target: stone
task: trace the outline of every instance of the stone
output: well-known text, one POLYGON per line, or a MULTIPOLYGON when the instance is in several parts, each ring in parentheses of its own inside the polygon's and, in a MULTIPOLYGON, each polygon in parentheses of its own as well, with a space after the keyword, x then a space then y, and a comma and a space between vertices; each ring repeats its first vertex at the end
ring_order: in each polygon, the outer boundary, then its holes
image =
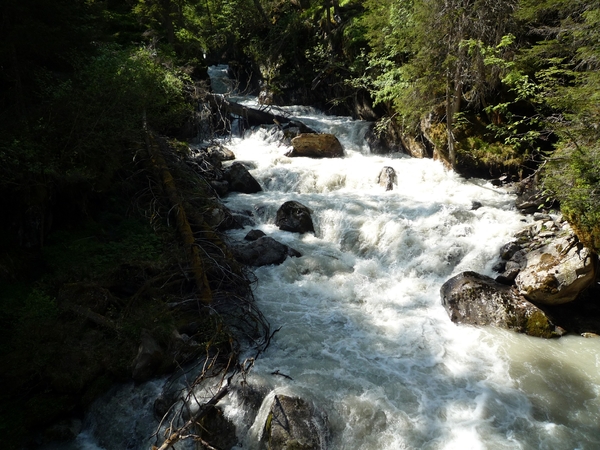
POLYGON ((262 187, 260 185, 244 165, 238 162, 234 162, 233 164, 225 169, 223 175, 225 179, 229 184, 229 192, 238 192, 250 194, 262 191, 262 187))
POLYGON ((251 230, 251 231, 247 233, 244 239, 250 241, 255 241, 262 237, 266 236, 266 235, 263 231, 259 230, 251 230))
POLYGON ((311 210, 301 203, 294 201, 288 201, 281 205, 276 215, 276 224, 281 230, 286 231, 302 233, 310 232, 314 232, 314 228, 311 216, 311 210))
POLYGON ((491 278, 474 272, 464 272, 448 280, 441 288, 441 300, 452 322, 480 326, 494 326, 512 330, 533 336, 547 338, 558 336, 555 327, 547 315, 538 307, 528 301, 523 297, 512 287, 497 282, 491 278))
POLYGON ((391 167, 385 166, 381 171, 378 176, 377 181, 378 184, 386 188, 386 192, 387 191, 393 190, 393 184, 397 185, 397 176, 395 170, 391 167))
POLYGON ((210 159, 216 161, 228 161, 235 160, 235 154, 228 148, 221 145, 214 145, 207 148, 208 154, 210 159))
POLYGON ((229 184, 227 181, 223 180, 212 180, 211 179, 210 184, 216 193, 219 197, 222 197, 226 196, 229 192, 229 184))
POLYGON ((283 263, 288 256, 302 256, 296 251, 268 236, 264 236, 245 244, 241 244, 233 247, 233 252, 235 259, 244 264, 258 267, 268 265, 277 265, 283 263))
MULTIPOLYGON (((238 442, 236 434, 236 428, 232 421, 226 417, 221 408, 217 406, 211 406, 201 424, 197 428, 198 433, 203 440, 208 443, 214 448, 223 449, 230 449, 236 446, 238 442)), ((205 448, 199 444, 198 449, 205 448)))
POLYGON ((300 156, 321 158, 325 157, 329 158, 336 157, 342 157, 344 154, 344 150, 341 144, 335 135, 326 133, 322 134, 308 133, 302 133, 291 140, 292 150, 287 153, 286 156, 291 157, 300 157, 300 156))
POLYGON ((511 242, 502 246, 500 250, 500 257, 505 260, 510 260, 513 256, 514 254, 520 250, 521 250, 521 245, 520 245, 516 242, 511 242))
POLYGON ((264 429, 263 440, 267 440, 267 449, 272 450, 320 450, 326 447, 326 437, 328 433, 327 419, 325 415, 317 411, 311 404, 300 398, 283 395, 275 395, 264 429))
POLYGON ((132 364, 132 377, 136 382, 145 381, 157 374, 158 370, 164 359, 164 352, 147 330, 143 330, 141 334, 141 342, 136 356, 132 364))
POLYGON ((575 300, 582 291, 593 284, 596 274, 596 257, 572 235, 558 238, 543 246, 526 254, 526 263, 521 269, 515 280, 519 292, 529 300, 540 304, 553 305, 566 303, 575 300))

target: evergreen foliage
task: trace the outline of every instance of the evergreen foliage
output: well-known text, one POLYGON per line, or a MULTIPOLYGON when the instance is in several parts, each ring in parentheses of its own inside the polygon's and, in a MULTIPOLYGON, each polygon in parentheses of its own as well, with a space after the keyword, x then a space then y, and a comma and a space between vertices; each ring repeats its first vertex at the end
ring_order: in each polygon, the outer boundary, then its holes
MULTIPOLYGON (((400 130, 400 134, 425 135, 439 155, 459 171, 467 169, 480 175, 507 173, 522 177, 538 171, 546 194, 557 201, 585 244, 600 252, 600 2, 596 0, 167 0, 4 0, 0 6, 0 290, 3 341, 31 349, 41 341, 33 339, 35 329, 52 344, 53 325, 58 319, 76 322, 59 300, 62 285, 84 281, 103 284, 125 266, 136 276, 152 279, 155 272, 178 264, 180 256, 165 249, 165 241, 176 247, 174 234, 164 223, 148 222, 155 200, 147 197, 147 181, 140 163, 147 133, 175 135, 191 113, 207 63, 228 63, 237 73, 248 72, 240 87, 266 92, 265 101, 306 103, 346 113, 356 113, 358 104, 379 122, 376 131, 400 130)), ((134 307, 112 318, 128 331, 104 340, 128 350, 145 314, 159 314, 164 330, 173 318, 163 312, 161 304, 150 301, 145 312, 134 307)), ((33 373, 13 372, 9 378, 39 381, 54 349, 29 354, 39 356, 33 373)), ((43 401, 56 406, 49 418, 74 407, 61 395, 43 401)), ((11 364, 33 364, 31 357, 13 353, 5 346, 3 353, 11 364)), ((123 360, 110 373, 123 374, 123 360)))

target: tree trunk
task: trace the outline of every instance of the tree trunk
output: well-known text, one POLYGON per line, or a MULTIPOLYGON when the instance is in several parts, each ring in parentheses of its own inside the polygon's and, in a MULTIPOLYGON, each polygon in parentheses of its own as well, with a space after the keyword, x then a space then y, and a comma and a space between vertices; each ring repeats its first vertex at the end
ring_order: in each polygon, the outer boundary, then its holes
POLYGON ((158 145, 147 131, 147 146, 150 158, 153 165, 159 173, 162 183, 175 215, 177 228, 187 253, 193 277, 199 290, 199 297, 202 303, 206 304, 210 304, 212 300, 212 292, 206 274, 205 268, 186 213, 183 202, 178 192, 172 175, 161 153, 158 145))

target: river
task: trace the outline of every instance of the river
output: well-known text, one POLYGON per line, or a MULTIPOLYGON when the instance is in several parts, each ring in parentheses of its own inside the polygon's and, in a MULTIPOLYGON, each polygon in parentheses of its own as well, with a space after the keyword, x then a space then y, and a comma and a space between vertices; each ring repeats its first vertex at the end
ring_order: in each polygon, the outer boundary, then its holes
MULTIPOLYGON (((283 155, 290 149, 274 137, 273 129, 256 129, 225 140, 239 161, 246 162, 264 190, 257 194, 230 194, 224 201, 233 210, 253 210, 256 226, 229 232, 231 240, 241 240, 250 229, 257 229, 301 252, 303 257, 289 258, 281 265, 256 268, 257 281, 254 292, 258 306, 277 332, 265 353, 256 362, 246 382, 270 390, 256 423, 250 422, 235 397, 222 401, 226 415, 238 425, 239 449, 255 449, 269 401, 276 392, 304 397, 327 414, 330 430, 327 447, 334 450, 465 449, 600 449, 600 340, 569 336, 550 341, 498 329, 454 325, 441 305, 439 289, 447 279, 467 269, 492 276, 500 247, 531 222, 515 209, 513 195, 482 180, 462 178, 435 161, 398 155, 371 155, 363 137, 368 124, 348 118, 325 116, 310 108, 290 107, 285 110, 315 129, 337 134, 345 149, 345 157, 334 159, 289 158, 283 155), (296 200, 312 209, 315 233, 297 234, 278 230, 274 223, 278 207, 287 200, 296 200), (394 167, 399 183, 389 192, 375 182, 384 166, 394 167), (291 379, 272 375, 274 371, 288 375, 291 379), (483 205, 474 209, 473 202, 483 205)), ((79 448, 103 448, 92 443, 93 426, 79 438, 79 448)), ((151 405, 150 400, 137 404, 136 425, 151 405)), ((126 395, 135 395, 133 386, 124 387, 123 409, 134 403, 126 395)), ((105 408, 117 422, 117 406, 105 408)))

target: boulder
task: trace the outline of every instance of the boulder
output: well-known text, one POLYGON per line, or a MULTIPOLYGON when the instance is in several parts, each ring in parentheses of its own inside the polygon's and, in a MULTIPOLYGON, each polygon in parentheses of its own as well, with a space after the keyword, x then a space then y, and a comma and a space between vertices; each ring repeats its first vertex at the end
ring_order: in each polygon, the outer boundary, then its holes
POLYGON ((235 154, 231 150, 226 147, 219 144, 211 145, 207 150, 208 155, 210 160, 219 162, 235 160, 235 154))
POLYGON ((238 245, 233 247, 233 252, 235 259, 244 264, 253 266, 276 265, 280 264, 289 256, 301 256, 300 253, 284 244, 283 244, 268 236, 264 236, 248 243, 238 245))
POLYGON ((264 429, 263 438, 269 450, 320 450, 326 448, 327 424, 327 419, 325 415, 316 411, 314 407, 303 399, 282 395, 275 395, 264 429))
POLYGON ((542 247, 529 252, 525 256, 526 261, 515 279, 515 283, 520 293, 529 300, 537 303, 551 305, 561 304, 573 301, 585 289, 594 283, 596 272, 595 256, 573 236, 557 237, 542 247))
POLYGON ((378 184, 386 188, 386 192, 387 191, 393 190, 393 185, 396 184, 397 186, 397 176, 395 171, 392 167, 386 166, 381 170, 378 176, 377 181, 378 184))
POLYGON ((287 153, 286 156, 293 157, 297 157, 301 156, 321 158, 326 157, 340 157, 344 155, 344 150, 337 137, 332 134, 301 133, 291 140, 292 150, 287 153))
POLYGON ((262 191, 260 184, 256 180, 249 172, 247 168, 242 164, 238 162, 234 162, 233 164, 225 169, 223 174, 224 178, 229 184, 229 192, 238 192, 250 194, 262 191))
POLYGON ((491 278, 474 272, 464 272, 448 280, 441 288, 441 300, 452 322, 475 325, 489 325, 512 330, 534 336, 548 338, 560 335, 546 314, 541 309, 529 302, 512 287, 497 282, 491 278))
POLYGON ((244 238, 246 240, 251 241, 255 241, 262 237, 266 236, 266 235, 263 231, 254 229, 256 230, 249 231, 244 238))
POLYGON ((281 205, 276 215, 276 224, 281 230, 286 231, 302 233, 309 232, 314 232, 314 228, 311 216, 311 210, 307 207, 296 201, 288 201, 281 205))

